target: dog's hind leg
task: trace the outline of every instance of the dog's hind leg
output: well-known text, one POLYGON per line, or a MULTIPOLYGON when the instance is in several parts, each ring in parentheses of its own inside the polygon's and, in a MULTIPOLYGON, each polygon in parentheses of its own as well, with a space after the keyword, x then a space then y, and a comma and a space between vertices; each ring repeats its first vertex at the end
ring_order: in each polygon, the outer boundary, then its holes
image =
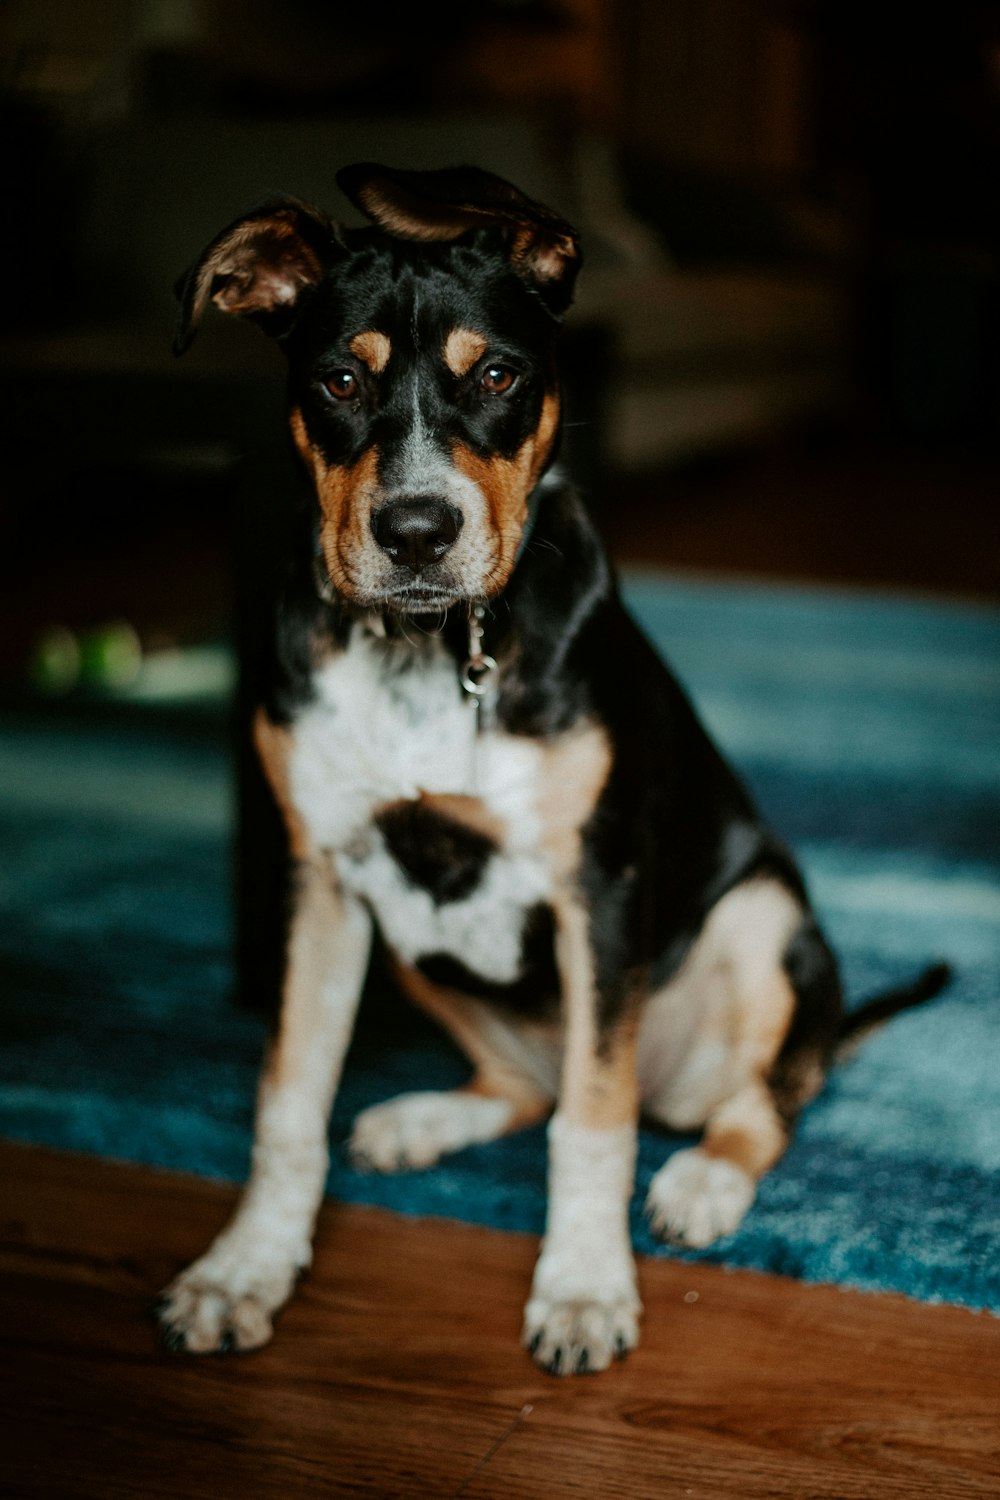
POLYGON ((339 891, 326 861, 318 858, 303 861, 289 942, 288 963, 279 1029, 270 1047, 259 1089, 251 1177, 232 1219, 203 1256, 179 1276, 161 1296, 160 1314, 165 1340, 174 1348, 200 1353, 228 1348, 249 1349, 267 1342, 272 1330, 272 1315, 288 1299, 297 1275, 310 1263, 312 1232, 328 1169, 327 1127, 330 1108, 353 1023, 370 949, 371 919, 363 906, 339 891))
POLYGON ((730 891, 716 905, 681 970, 665 989, 651 999, 640 1030, 640 1068, 644 1106, 649 1114, 677 1130, 704 1129, 701 1144, 675 1152, 651 1180, 646 1206, 652 1229, 664 1238, 698 1249, 736 1230, 753 1201, 758 1181, 784 1153, 793 1116, 822 1081, 822 1038, 832 1033, 838 1005, 835 967, 818 931, 796 896, 776 881, 757 877, 730 891))
POLYGON ((775 1164, 787 1145, 787 1134, 765 1081, 753 1081, 714 1111, 707 1121, 700 1146, 676 1151, 652 1179, 645 1204, 651 1228, 663 1239, 699 1249, 736 1230, 754 1200, 758 1179, 775 1164))
POLYGON ((367 1108, 356 1118, 347 1150, 358 1168, 388 1172, 428 1167, 445 1154, 494 1139, 545 1118, 553 1104, 557 1075, 558 1040, 545 1026, 502 1019, 492 1006, 431 983, 417 970, 397 964, 396 976, 409 997, 439 1021, 473 1062, 475 1073, 469 1085, 457 1090, 412 1092, 367 1108))

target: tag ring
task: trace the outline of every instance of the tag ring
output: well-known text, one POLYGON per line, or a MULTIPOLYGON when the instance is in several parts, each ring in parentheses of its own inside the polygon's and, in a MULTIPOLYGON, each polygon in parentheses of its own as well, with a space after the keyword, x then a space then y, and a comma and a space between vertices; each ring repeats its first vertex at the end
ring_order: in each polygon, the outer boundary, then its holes
POLYGON ((494 657, 484 654, 478 654, 466 661, 461 670, 460 681, 463 691, 476 698, 483 698, 489 690, 489 679, 498 669, 498 665, 494 657))

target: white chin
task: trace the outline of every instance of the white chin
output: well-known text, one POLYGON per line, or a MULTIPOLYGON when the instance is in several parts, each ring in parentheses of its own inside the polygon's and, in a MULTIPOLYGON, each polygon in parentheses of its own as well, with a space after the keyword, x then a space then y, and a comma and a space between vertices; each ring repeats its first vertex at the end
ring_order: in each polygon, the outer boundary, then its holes
POLYGON ((376 607, 398 613, 411 615, 436 613, 467 601, 469 596, 456 590, 427 585, 422 585, 418 582, 408 586, 402 586, 388 590, 374 601, 376 607))

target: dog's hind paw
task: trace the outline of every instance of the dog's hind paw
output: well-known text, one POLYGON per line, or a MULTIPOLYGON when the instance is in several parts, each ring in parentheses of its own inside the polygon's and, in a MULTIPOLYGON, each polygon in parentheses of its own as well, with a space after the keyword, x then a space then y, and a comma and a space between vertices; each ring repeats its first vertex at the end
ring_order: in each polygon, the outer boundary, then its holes
POLYGON ((351 1160, 359 1169, 392 1172, 430 1167, 443 1155, 473 1144, 492 1140, 505 1133, 515 1112, 509 1100, 477 1094, 466 1090, 447 1092, 415 1092, 366 1109, 356 1118, 347 1150, 351 1160))
POLYGON ((622 1357, 637 1345, 640 1307, 636 1297, 626 1297, 606 1302, 579 1299, 559 1301, 533 1295, 526 1306, 522 1341, 538 1365, 550 1373, 560 1375, 592 1373, 606 1369, 614 1359, 622 1357))
POLYGON ((703 1248, 736 1230, 753 1201, 756 1188, 753 1178, 739 1166, 721 1157, 713 1157, 696 1147, 676 1152, 653 1177, 646 1200, 646 1212, 652 1229, 660 1238, 693 1248, 703 1248))

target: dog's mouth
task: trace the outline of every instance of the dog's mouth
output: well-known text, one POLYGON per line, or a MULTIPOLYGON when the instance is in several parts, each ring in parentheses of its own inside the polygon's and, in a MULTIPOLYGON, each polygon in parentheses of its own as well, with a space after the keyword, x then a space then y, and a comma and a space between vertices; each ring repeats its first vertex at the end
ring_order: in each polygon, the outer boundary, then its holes
POLYGON ((439 614, 457 606, 465 606, 482 597, 482 590, 466 588, 453 578, 433 579, 410 575, 394 579, 369 580, 359 586, 354 579, 345 579, 338 585, 322 580, 320 592, 327 597, 331 587, 356 608, 401 616, 413 616, 439 614))
POLYGON ((376 607, 399 614, 418 615, 442 612, 462 603, 467 603, 471 597, 455 589, 422 582, 417 580, 387 591, 375 601, 376 607))
POLYGON ((494 576, 477 566, 446 566, 437 564, 416 572, 399 566, 360 567, 344 572, 331 586, 357 607, 404 616, 436 614, 454 607, 466 607, 496 592, 494 576))

